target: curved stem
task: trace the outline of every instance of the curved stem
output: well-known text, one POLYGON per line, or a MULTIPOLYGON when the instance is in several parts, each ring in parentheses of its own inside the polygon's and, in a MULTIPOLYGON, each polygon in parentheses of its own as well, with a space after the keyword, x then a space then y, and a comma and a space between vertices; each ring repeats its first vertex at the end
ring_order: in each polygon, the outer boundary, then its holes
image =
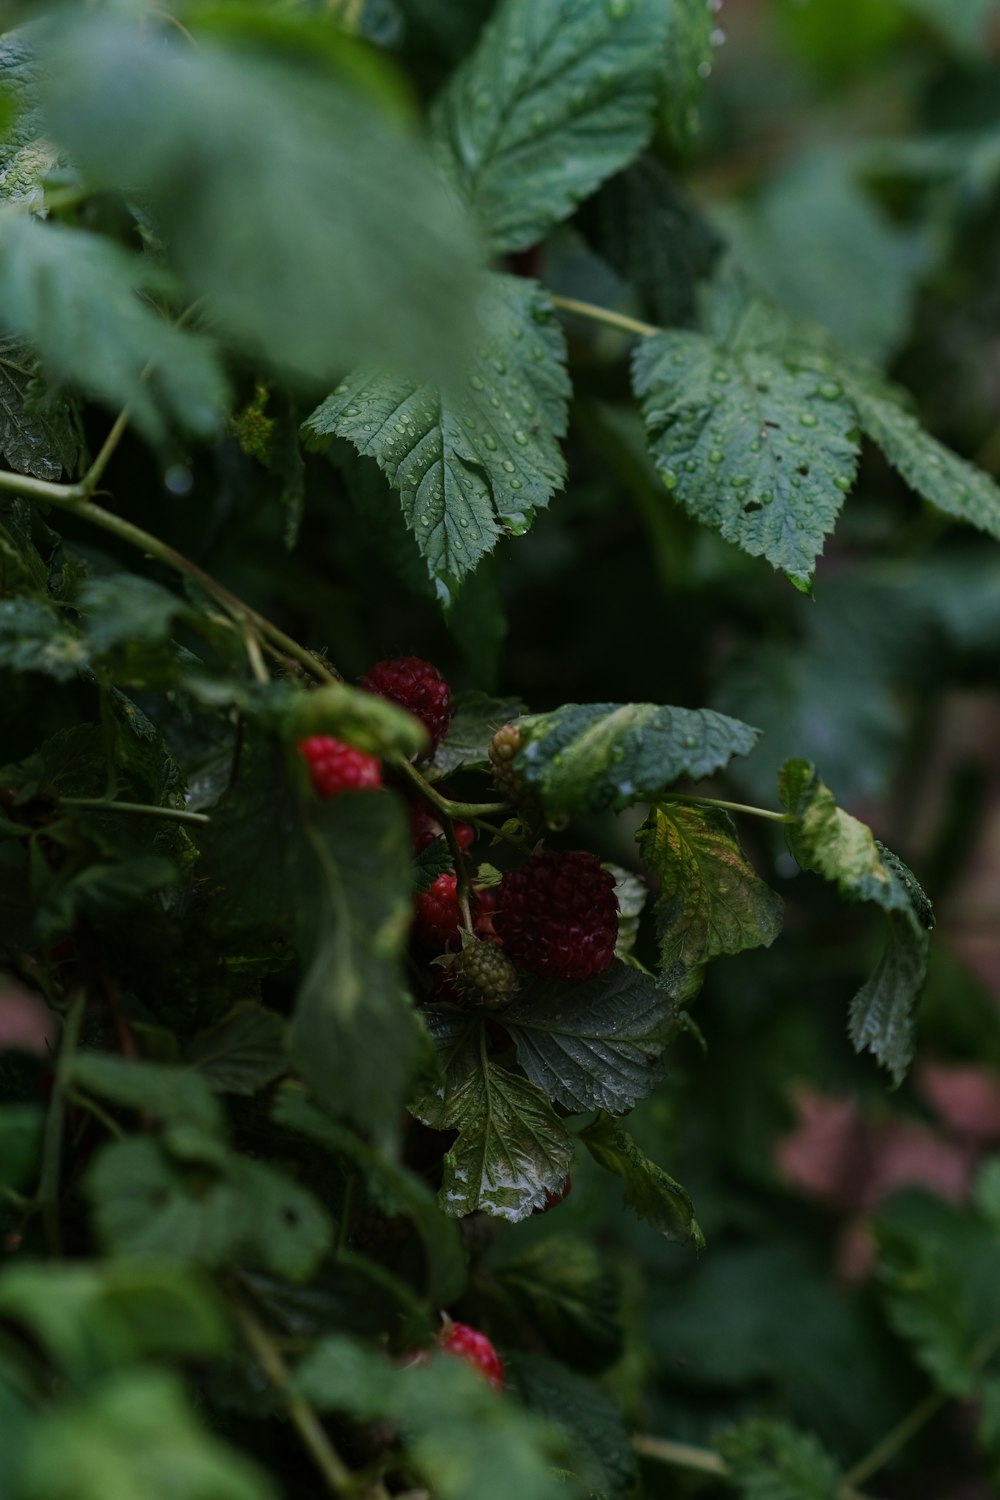
POLYGON ((210 822, 209 816, 205 814, 167 807, 119 801, 107 798, 94 798, 60 797, 59 802, 60 806, 108 813, 144 816, 182 823, 204 825, 210 822))
POLYGON ((504 841, 519 849, 523 853, 531 855, 533 851, 528 842, 517 835, 510 833, 478 816, 473 816, 472 820, 479 829, 490 834, 494 837, 504 841))
POLYGON ((797 820, 794 815, 789 813, 781 813, 760 807, 709 797, 704 797, 681 793, 661 793, 656 798, 656 802, 676 802, 685 803, 739 813, 785 824, 793 823, 797 820))
MULTIPOLYGON (((730 1465, 716 1452, 696 1446, 643 1434, 634 1434, 632 1438, 632 1448, 642 1456, 676 1467, 716 1477, 725 1481, 731 1479, 730 1465)), ((837 1491, 837 1500, 870 1500, 853 1486, 853 1479, 849 1474, 837 1491)))
POLYGON ((556 307, 594 321, 600 322, 624 332, 646 337, 654 335, 662 331, 658 327, 588 302, 549 293, 549 299, 556 307))
POLYGON ((425 800, 446 817, 475 819, 482 815, 490 815, 509 811, 509 804, 504 802, 479 803, 456 801, 444 796, 404 757, 398 757, 393 760, 393 766, 405 776, 425 800))

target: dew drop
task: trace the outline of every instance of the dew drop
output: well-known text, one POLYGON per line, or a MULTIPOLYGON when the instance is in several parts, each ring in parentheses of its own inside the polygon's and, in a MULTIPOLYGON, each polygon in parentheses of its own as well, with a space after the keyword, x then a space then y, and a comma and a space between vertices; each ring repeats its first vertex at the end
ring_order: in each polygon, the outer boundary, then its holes
POLYGON ((763 505, 767 505, 772 503, 774 498, 773 490, 765 489, 760 493, 760 500, 763 505))
POLYGON ((730 373, 723 367, 717 367, 713 372, 713 380, 719 383, 729 383, 731 379, 730 373))
POLYGON ((506 473, 515 473, 515 466, 513 462, 508 459, 502 461, 501 466, 506 473))
POLYGON ((711 63, 705 60, 698 64, 697 71, 699 78, 706 79, 711 75, 712 69, 711 63))
POLYGON ((837 475, 834 480, 836 487, 845 493, 849 492, 851 488, 851 480, 848 476, 837 475))
POLYGON ((723 460, 722 450, 714 449, 709 452, 708 461, 714 465, 721 463, 723 460))
POLYGON ((482 390, 485 388, 485 382, 479 375, 474 375, 470 377, 469 382, 473 389, 482 390))
POLYGON ((697 465, 695 461, 688 459, 690 460, 685 461, 684 466, 685 471, 689 473, 694 473, 697 469, 697 465))
POLYGON ((516 429, 513 434, 514 441, 520 446, 524 446, 528 444, 528 439, 525 433, 521 429, 516 429))
POLYGON ((490 433, 483 433, 483 445, 490 451, 496 451, 498 444, 496 438, 490 433))
POLYGON ((837 382, 831 381, 821 383, 816 393, 821 397, 828 400, 835 400, 839 398, 842 393, 842 388, 837 382))
POLYGON ((800 415, 799 421, 801 425, 809 428, 817 427, 817 419, 815 415, 807 412, 800 415))
POLYGON ((359 415, 359 408, 355 406, 350 406, 345 409, 344 415, 348 417, 354 417, 359 415))
POLYGON ((667 488, 675 488, 678 482, 678 476, 673 470, 665 470, 662 474, 663 481, 667 488))
POLYGON ((509 480, 509 487, 514 490, 519 490, 522 486, 522 481, 516 477, 509 480))

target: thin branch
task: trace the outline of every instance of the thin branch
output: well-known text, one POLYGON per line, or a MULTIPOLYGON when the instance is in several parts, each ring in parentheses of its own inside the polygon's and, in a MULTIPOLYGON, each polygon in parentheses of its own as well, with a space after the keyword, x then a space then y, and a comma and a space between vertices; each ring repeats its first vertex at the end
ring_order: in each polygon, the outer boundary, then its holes
MULTIPOLYGON (((645 1434, 634 1434, 632 1438, 633 1449, 642 1456, 676 1467, 716 1477, 725 1481, 731 1478, 731 1468, 720 1455, 710 1450, 645 1434)), ((838 1490, 836 1500, 871 1500, 867 1495, 853 1487, 852 1477, 848 1476, 838 1490)))
POLYGON ((295 1388, 288 1368, 276 1344, 264 1327, 245 1309, 237 1307, 233 1310, 242 1335, 271 1384, 282 1396, 290 1419, 324 1479, 331 1494, 338 1496, 351 1494, 355 1489, 354 1477, 333 1446, 314 1408, 295 1388))
POLYGON ((657 795, 656 802, 674 802, 685 803, 739 813, 785 824, 796 822, 794 814, 782 813, 760 807, 709 797, 696 796, 681 792, 679 793, 661 793, 657 795))
POLYGON ((505 802, 479 803, 455 801, 442 795, 406 758, 400 756, 393 760, 394 767, 406 777, 425 800, 441 813, 450 818, 470 819, 510 811, 509 804, 505 802))
POLYGON ((60 797, 60 806, 109 813, 142 816, 189 824, 205 825, 210 822, 209 816, 205 814, 167 807, 120 801, 104 798, 60 797))
POLYGON ((557 307, 593 321, 600 322, 624 332, 645 337, 654 335, 662 331, 658 327, 588 302, 549 293, 549 300, 557 307))

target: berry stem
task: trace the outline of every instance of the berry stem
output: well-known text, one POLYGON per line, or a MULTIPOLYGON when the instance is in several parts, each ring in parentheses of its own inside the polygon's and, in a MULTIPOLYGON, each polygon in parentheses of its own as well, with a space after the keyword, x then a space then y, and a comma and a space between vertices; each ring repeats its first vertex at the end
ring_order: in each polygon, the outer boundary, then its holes
POLYGON ((210 822, 209 816, 205 814, 167 807, 119 801, 108 798, 95 798, 61 797, 58 804, 63 807, 144 816, 189 824, 204 825, 210 822))
POLYGON ((404 757, 393 758, 393 766, 405 776, 435 810, 450 819, 476 819, 483 815, 491 815, 508 811, 510 805, 505 802, 479 803, 456 801, 445 797, 404 757))
POLYGON ((606 324, 621 331, 647 337, 663 331, 658 327, 588 302, 549 293, 549 299, 555 306, 588 319, 606 324))
POLYGON ((788 813, 780 813, 769 809, 716 798, 695 796, 685 793, 660 793, 657 802, 678 802, 719 809, 754 816, 771 821, 788 824, 796 821, 795 815, 788 813))
POLYGON ((534 852, 528 842, 517 835, 508 832, 503 828, 491 823, 480 817, 473 816, 472 820, 478 828, 510 844, 529 856, 534 852))
POLYGON ((245 1309, 237 1306, 234 1310, 236 1321, 244 1339, 270 1382, 283 1398, 289 1417, 333 1495, 341 1496, 355 1492, 354 1476, 334 1448, 314 1408, 294 1387, 289 1370, 279 1349, 267 1330, 245 1309))

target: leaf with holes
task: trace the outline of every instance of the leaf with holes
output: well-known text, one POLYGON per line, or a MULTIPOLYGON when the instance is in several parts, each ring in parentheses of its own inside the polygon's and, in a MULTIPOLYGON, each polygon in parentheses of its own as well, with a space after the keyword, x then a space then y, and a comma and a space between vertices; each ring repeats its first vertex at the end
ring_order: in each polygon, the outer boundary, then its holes
POLYGON ((565 431, 569 390, 563 337, 548 302, 535 283, 516 277, 493 275, 481 308, 482 332, 477 358, 464 383, 448 389, 416 384, 405 377, 360 372, 349 376, 305 422, 305 435, 317 445, 336 435, 350 440, 360 454, 374 457, 400 495, 403 513, 442 597, 450 601, 457 583, 493 549, 500 535, 524 533, 564 480, 565 466, 558 440, 565 431))

